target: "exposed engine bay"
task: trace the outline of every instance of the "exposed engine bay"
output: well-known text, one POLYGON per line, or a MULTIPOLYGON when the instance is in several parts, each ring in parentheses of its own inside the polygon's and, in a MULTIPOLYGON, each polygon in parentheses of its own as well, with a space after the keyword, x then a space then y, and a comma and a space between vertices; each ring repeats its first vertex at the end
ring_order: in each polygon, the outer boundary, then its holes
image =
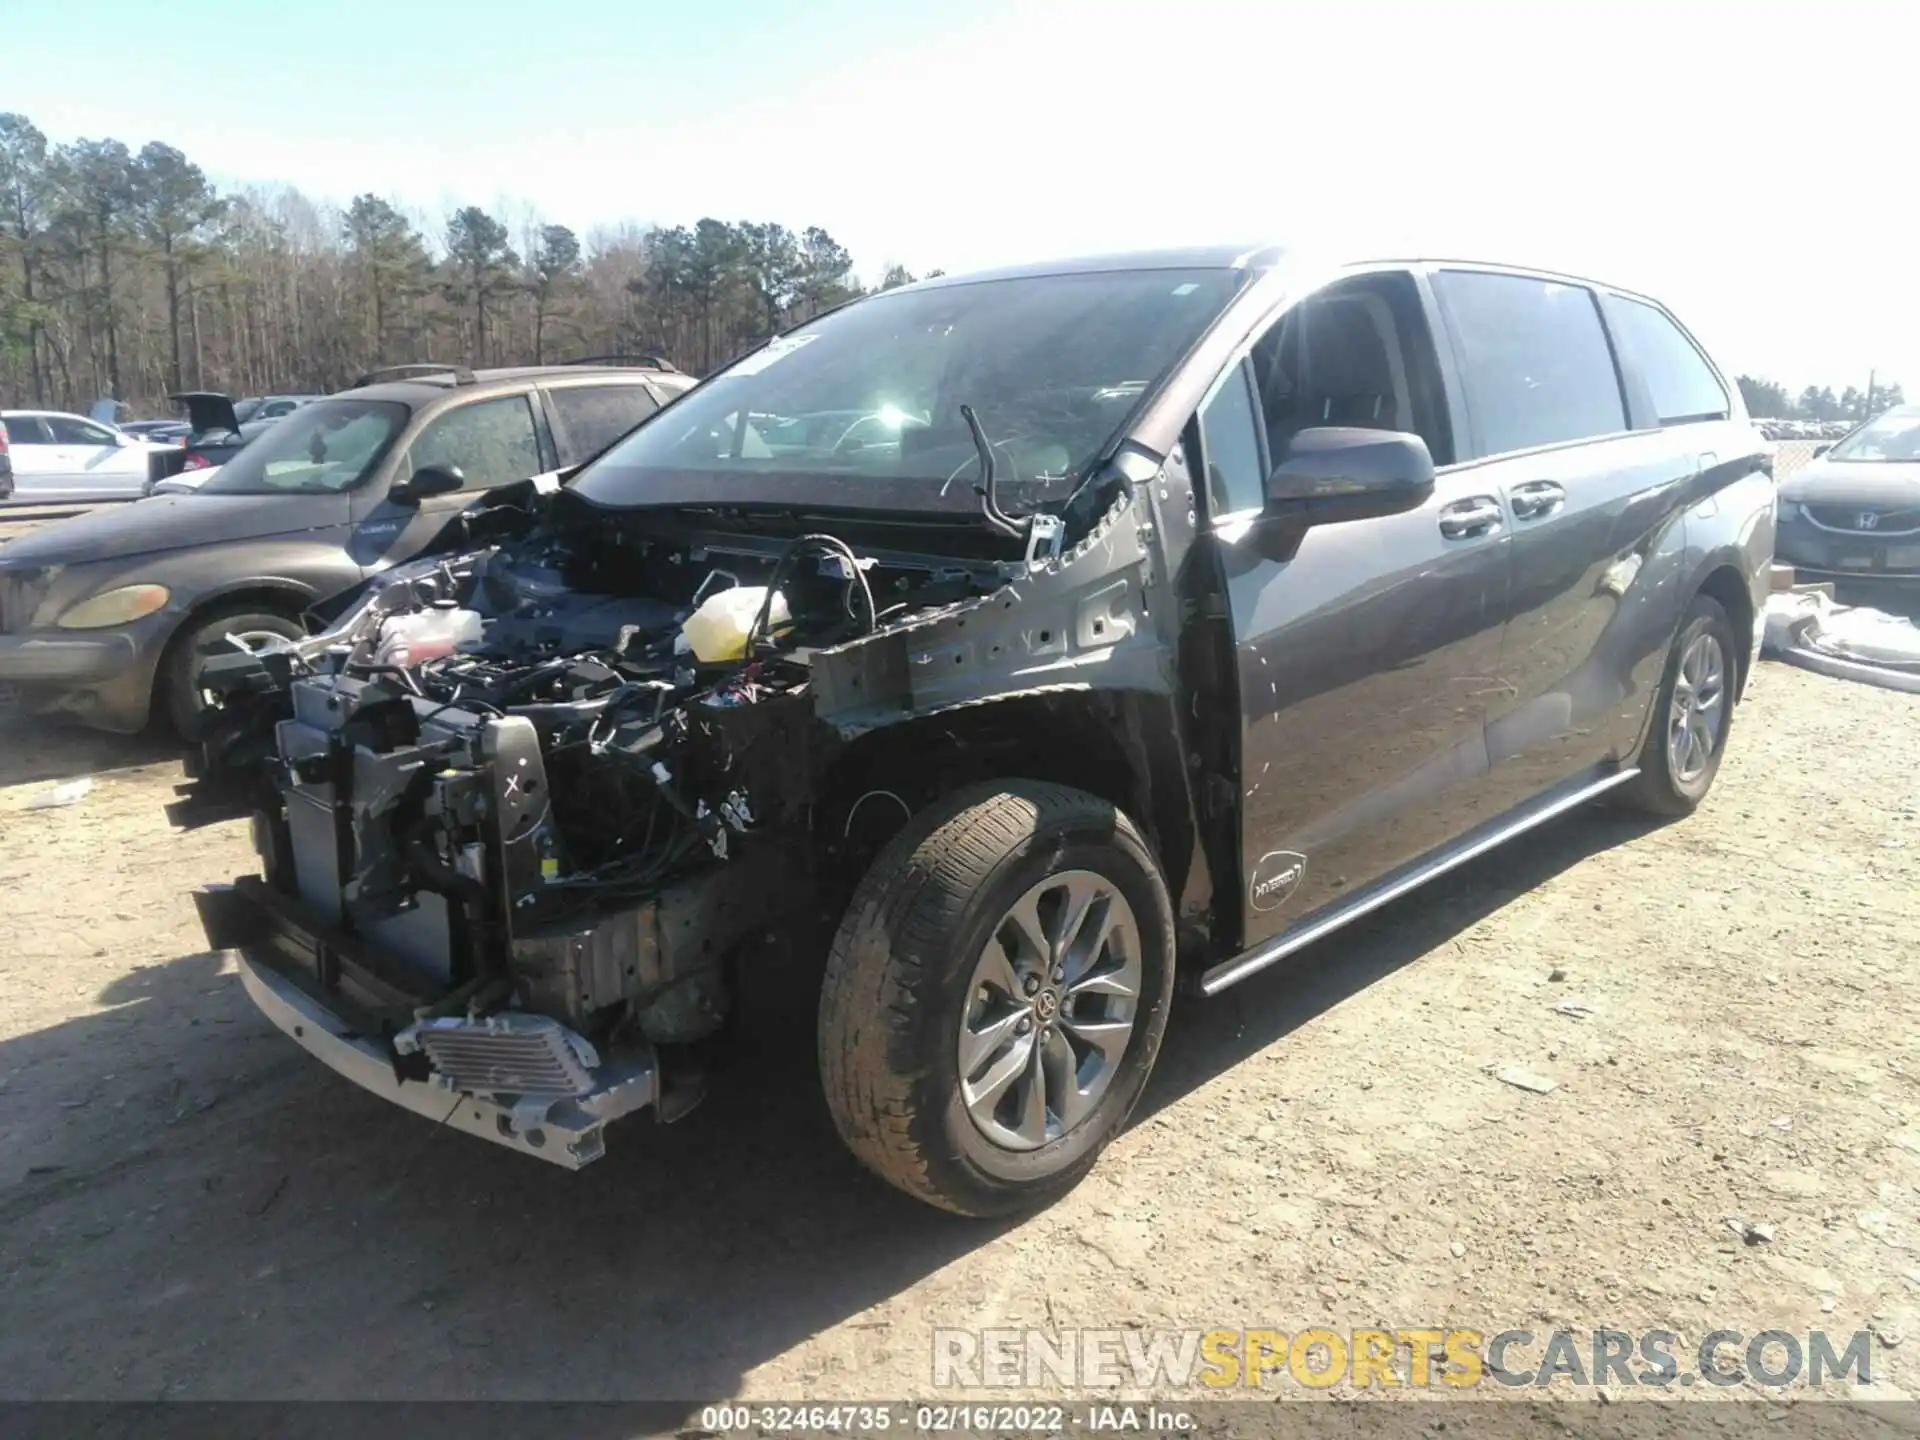
MULTIPOLYGON (((1063 568, 1036 543, 1025 558, 868 547, 822 533, 773 535, 681 513, 608 516, 560 495, 538 497, 515 536, 397 572, 322 633, 277 652, 216 656, 200 676, 208 700, 200 773, 252 776, 249 806, 264 873, 252 898, 303 937, 297 970, 354 1004, 351 1033, 378 1041, 396 1081, 500 1102, 498 1139, 537 1151, 556 1130, 573 1166, 598 1156, 603 1121, 649 1102, 673 1119, 676 1064, 724 1026, 732 1004, 734 953, 810 899, 819 852, 816 808, 837 755, 860 730, 940 700, 939 686, 973 682, 987 651, 941 649, 947 621, 1013 601, 1012 587, 1063 568), (610 1101, 601 1067, 622 1057, 651 1078, 610 1101)), ((1062 622, 988 648, 1038 670, 1070 662, 1069 625, 1111 647, 1135 636, 1139 590, 1108 584, 1062 613, 1062 622)), ((240 947, 260 942, 259 921, 202 901, 213 944, 240 947)), ((697 1059, 679 1105, 697 1098, 697 1059)))

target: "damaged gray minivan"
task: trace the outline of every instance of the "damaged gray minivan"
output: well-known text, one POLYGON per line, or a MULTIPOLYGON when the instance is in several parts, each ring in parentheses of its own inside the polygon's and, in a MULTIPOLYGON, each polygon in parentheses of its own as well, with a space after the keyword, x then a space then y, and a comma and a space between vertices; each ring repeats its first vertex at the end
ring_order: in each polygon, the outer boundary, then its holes
POLYGON ((1601 796, 1676 816, 1706 795, 1755 654, 1774 529, 1771 462, 1734 389, 1664 308, 1614 287, 1504 267, 1395 261, 1313 269, 1278 251, 1217 249, 1103 258, 932 281, 871 296, 783 335, 706 381, 561 484, 495 490, 467 512, 460 549, 392 572, 321 633, 283 652, 210 659, 199 790, 244 795, 263 871, 200 897, 211 944, 238 950, 249 994, 276 1025, 339 1072, 422 1116, 571 1168, 601 1156, 608 1122, 646 1107, 671 1120, 690 1108, 741 1004, 788 962, 766 939, 829 904, 839 916, 812 1024, 828 1107, 852 1152, 886 1180, 933 1205, 981 1216, 1039 1203, 1075 1183, 1124 1123, 1152 1069, 1178 975, 1212 995, 1506 839, 1601 796))

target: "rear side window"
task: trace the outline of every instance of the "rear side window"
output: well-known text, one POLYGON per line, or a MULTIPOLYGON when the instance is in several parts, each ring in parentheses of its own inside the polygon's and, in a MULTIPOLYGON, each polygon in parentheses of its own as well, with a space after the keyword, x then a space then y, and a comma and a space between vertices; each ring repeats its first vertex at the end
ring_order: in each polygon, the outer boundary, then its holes
POLYGON ((52 444, 52 440, 42 420, 37 416, 20 415, 6 418, 4 422, 12 445, 52 444))
POLYGON ((429 467, 457 468, 465 475, 464 491, 481 490, 526 479, 541 472, 539 450, 529 398, 524 394, 480 401, 445 412, 429 422, 412 444, 409 454, 410 472, 429 467))
POLYGON ((90 422, 67 416, 49 416, 44 418, 43 423, 51 433, 55 444, 79 446, 102 446, 116 443, 112 432, 90 422))
POLYGON ((1507 274, 1441 270, 1433 282, 1453 335, 1478 454, 1484 456, 1618 433, 1627 429, 1625 407, 1611 349, 1591 291, 1584 287, 1507 274))
POLYGON ((1663 426, 1726 418, 1730 412, 1725 390, 1697 348, 1667 315, 1651 305, 1609 294, 1603 300, 1607 316, 1624 354, 1631 360, 1646 382, 1658 422, 1663 426))
POLYGON ((578 463, 599 452, 653 413, 657 407, 645 385, 632 384, 615 386, 588 386, 549 390, 548 395, 560 421, 560 462, 562 466, 578 463))

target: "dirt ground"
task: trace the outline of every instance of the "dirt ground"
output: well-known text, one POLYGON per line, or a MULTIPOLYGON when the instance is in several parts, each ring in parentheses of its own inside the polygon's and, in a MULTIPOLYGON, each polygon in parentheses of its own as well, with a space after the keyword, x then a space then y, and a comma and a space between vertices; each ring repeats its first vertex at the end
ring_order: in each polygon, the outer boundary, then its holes
POLYGON ((0 735, 0 1397, 927 1398, 934 1326, 1472 1327, 1878 1331, 1874 1394, 1895 1397, 1919 1387, 1920 960, 1920 710, 1910 697, 1765 665, 1741 711, 1717 788, 1698 816, 1660 829, 1601 812, 1572 817, 1214 1001, 1182 1001, 1142 1111, 1087 1183, 1047 1213, 1004 1227, 943 1218, 867 1180, 837 1148, 814 1081, 804 1013, 680 1126, 626 1121, 601 1164, 574 1175, 430 1126, 342 1083, 256 1016, 224 958, 205 952, 188 891, 251 868, 244 825, 170 829, 177 759, 165 749, 44 726, 0 735), (73 808, 28 810, 31 798, 83 774, 97 787, 73 808), (1541 1095, 1495 1079, 1509 1065, 1558 1081, 1541 1095))

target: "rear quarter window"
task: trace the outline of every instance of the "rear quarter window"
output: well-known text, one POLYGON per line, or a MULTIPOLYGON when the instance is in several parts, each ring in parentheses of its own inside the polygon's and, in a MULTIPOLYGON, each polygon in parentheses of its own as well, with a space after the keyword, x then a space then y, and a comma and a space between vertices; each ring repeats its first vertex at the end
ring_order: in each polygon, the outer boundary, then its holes
POLYGON ((1615 295, 1606 295, 1601 303, 1623 353, 1644 380, 1658 423, 1664 426, 1727 418, 1730 412, 1727 393, 1700 351, 1670 317, 1652 305, 1615 295))
POLYGON ((11 443, 17 445, 50 444, 52 440, 42 421, 37 416, 20 415, 6 417, 4 421, 11 443))

